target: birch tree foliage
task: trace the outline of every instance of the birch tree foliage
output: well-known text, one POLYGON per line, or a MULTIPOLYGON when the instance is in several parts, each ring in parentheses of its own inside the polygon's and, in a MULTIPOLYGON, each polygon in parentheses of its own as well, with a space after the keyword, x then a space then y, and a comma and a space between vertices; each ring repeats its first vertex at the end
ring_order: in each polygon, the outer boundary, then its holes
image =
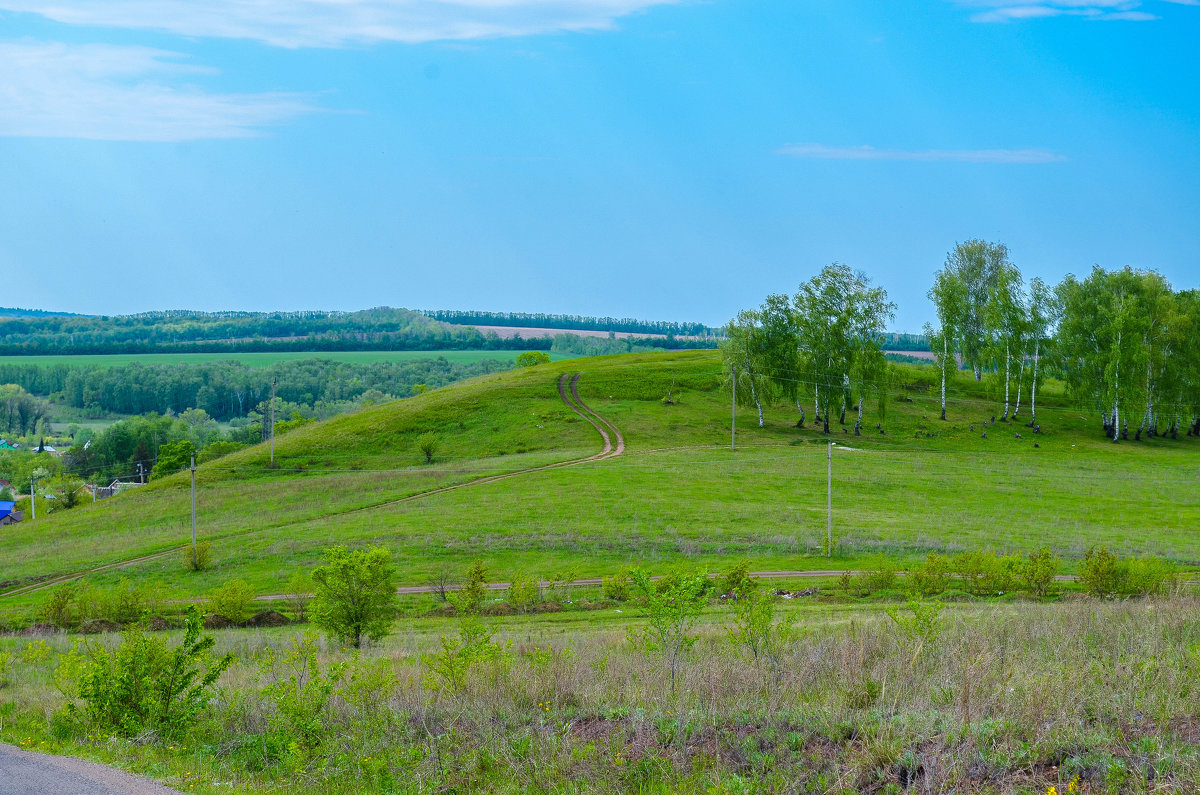
POLYGON ((991 287, 997 275, 1005 265, 1009 265, 1007 248, 1002 244, 973 239, 957 245, 947 256, 943 272, 960 282, 963 296, 962 310, 957 329, 960 350, 966 363, 970 366, 978 380, 982 380, 982 373, 988 340, 986 313, 991 287))
POLYGON ((1042 358, 1053 353, 1052 344, 1061 314, 1061 305, 1055 292, 1040 277, 1035 277, 1030 280, 1028 315, 1030 342, 1032 349, 1028 352, 1032 359, 1031 365, 1030 396, 1031 418, 1027 426, 1032 427, 1037 426, 1036 417, 1037 387, 1042 358))
POLYGON ((759 428, 764 426, 763 404, 772 402, 774 385, 767 373, 766 350, 766 337, 760 312, 756 310, 742 310, 726 327, 726 340, 721 343, 723 367, 728 382, 732 385, 737 406, 753 407, 757 410, 759 428))
POLYGON ((930 348, 941 373, 941 419, 946 420, 946 397, 948 377, 958 369, 957 352, 961 346, 962 330, 966 323, 967 303, 968 297, 965 283, 959 276, 947 269, 936 272, 934 283, 927 295, 934 304, 940 327, 935 330, 930 324, 926 325, 925 331, 930 340, 930 348))
POLYGON ((796 404, 801 416, 799 424, 803 426, 804 414, 799 402, 800 386, 800 372, 796 320, 789 296, 781 294, 768 295, 759 312, 762 328, 762 345, 761 364, 772 385, 773 396, 796 404))
POLYGON ((881 341, 888 320, 893 316, 894 308, 881 287, 871 287, 868 278, 844 265, 835 263, 824 268, 817 276, 802 284, 794 300, 802 379, 814 385, 818 404, 826 409, 822 414, 824 432, 828 433, 830 415, 835 404, 848 397, 848 392, 862 395, 868 390, 870 379, 880 371, 879 364, 883 360, 881 341))
POLYGON ((1009 418, 1011 402, 1011 386, 1024 362, 1024 348, 1027 335, 1027 324, 1026 307, 1022 276, 1016 266, 1006 260, 995 263, 987 293, 987 301, 983 308, 985 331, 984 354, 991 370, 996 374, 997 391, 1003 395, 1003 410, 1000 422, 1006 422, 1009 418))

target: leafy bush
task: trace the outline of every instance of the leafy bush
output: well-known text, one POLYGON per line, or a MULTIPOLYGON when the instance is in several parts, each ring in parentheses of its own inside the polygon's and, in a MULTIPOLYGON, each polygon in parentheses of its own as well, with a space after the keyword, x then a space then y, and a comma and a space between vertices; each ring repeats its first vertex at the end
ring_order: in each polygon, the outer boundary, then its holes
POLYGON ((307 619, 308 605, 311 599, 312 581, 306 572, 298 568, 289 579, 286 588, 286 600, 289 612, 293 621, 301 622, 307 619))
POLYGON ((470 565, 468 569, 465 583, 450 599, 461 614, 477 614, 481 611, 487 596, 487 590, 486 569, 481 560, 475 560, 470 565))
POLYGON ((543 351, 528 351, 520 354, 516 357, 516 365, 519 367, 529 367, 549 363, 551 359, 550 355, 543 351))
POLYGON ((211 612, 224 618, 234 624, 243 624, 247 622, 252 614, 251 606, 255 595, 249 584, 238 578, 225 583, 210 596, 209 603, 209 608, 211 612))
POLYGON ((0 652, 0 688, 8 687, 9 681, 9 671, 12 657, 12 653, 0 652))
POLYGON ((77 582, 67 582, 52 590, 36 612, 36 616, 39 621, 51 624, 62 629, 69 629, 77 627, 80 620, 80 614, 78 598, 80 588, 77 582))
POLYGON ((654 584, 646 572, 635 569, 631 575, 640 597, 647 624, 642 629, 629 629, 629 638, 634 644, 648 653, 662 653, 670 670, 671 693, 675 692, 678 668, 686 652, 696 642, 691 632, 706 604, 708 591, 712 587, 706 572, 701 569, 686 575, 675 573, 654 584))
POLYGON ((1016 580, 1020 559, 1015 556, 999 556, 994 553, 977 550, 956 555, 953 560, 953 568, 962 580, 967 591, 977 596, 995 595, 1013 590, 1016 580))
POLYGON ((194 548, 190 544, 185 547, 183 551, 182 563, 184 568, 193 571, 199 571, 207 569, 211 563, 211 544, 207 541, 198 541, 194 548))
POLYGON ((912 572, 909 577, 908 583, 911 590, 921 595, 932 596, 943 592, 949 588, 952 582, 953 566, 951 559, 944 555, 934 552, 930 552, 921 566, 912 572))
POLYGON ((738 590, 740 597, 734 604, 734 623, 731 629, 731 638, 735 644, 744 647, 750 654, 754 662, 765 669, 768 684, 778 686, 786 649, 796 636, 795 614, 787 616, 777 622, 775 618, 775 595, 768 590, 738 590))
POLYGON ((914 663, 926 648, 935 645, 941 633, 942 627, 939 619, 944 606, 940 601, 925 603, 910 599, 906 606, 910 615, 906 615, 897 607, 889 607, 885 611, 900 630, 904 643, 913 651, 912 659, 914 663))
POLYGON ((289 647, 279 656, 269 650, 260 660, 261 674, 274 679, 261 690, 273 704, 275 709, 268 720, 274 731, 290 745, 297 744, 306 751, 314 749, 320 745, 325 733, 328 702, 335 689, 345 676, 347 667, 345 663, 333 663, 323 671, 319 663, 317 637, 311 633, 306 633, 300 637, 293 638, 289 647))
POLYGON ((81 620, 98 619, 118 624, 125 625, 141 621, 153 614, 160 612, 160 595, 153 586, 146 584, 136 584, 123 577, 115 588, 107 589, 86 586, 80 589, 78 596, 81 620))
POLYGON ((209 652, 214 644, 212 637, 201 635, 202 620, 197 608, 191 606, 184 621, 184 637, 178 646, 171 648, 164 639, 146 634, 140 628, 128 629, 121 645, 111 650, 101 645, 90 647, 78 667, 77 692, 86 704, 86 717, 95 728, 133 736, 150 729, 172 735, 179 732, 196 719, 211 698, 216 680, 234 662, 231 654, 215 659, 209 652))
POLYGON ((440 446, 440 440, 438 436, 431 431, 420 436, 417 440, 417 447, 424 454, 426 464, 432 464, 434 457, 440 446))
POLYGON ((429 690, 460 693, 466 688, 470 672, 482 663, 498 660, 506 654, 506 648, 493 642, 491 632, 479 618, 477 613, 466 613, 460 619, 458 636, 454 639, 446 635, 440 636, 440 650, 436 653, 422 657, 428 671, 424 684, 429 690))
POLYGON ((626 567, 610 577, 603 577, 602 582, 602 594, 605 599, 621 602, 627 601, 630 597, 632 584, 629 575, 629 571, 626 567))
POLYGON ((360 648, 364 637, 375 641, 388 634, 395 620, 398 605, 395 584, 395 571, 389 551, 381 547, 351 551, 342 545, 323 550, 325 564, 312 572, 315 590, 311 608, 313 622, 333 636, 349 641, 355 648, 360 648))
POLYGON ((1027 590, 1039 596, 1046 596, 1052 586, 1060 564, 1059 559, 1046 547, 1039 550, 1030 552, 1019 568, 1019 576, 1022 586, 1027 590))
POLYGON ((539 585, 536 579, 525 575, 521 575, 513 579, 506 594, 506 601, 516 612, 527 613, 540 601, 540 594, 539 585))
POLYGON ((717 592, 722 595, 731 595, 735 596, 752 593, 757 589, 758 583, 749 576, 750 566, 746 560, 737 564, 718 581, 717 592))
POLYGON ((1122 592, 1124 588, 1125 571, 1116 555, 1109 552, 1102 544, 1098 549, 1094 546, 1088 549, 1080 568, 1080 582, 1088 593, 1099 598, 1111 598, 1122 592))
POLYGON ((1124 592, 1130 595, 1162 595, 1177 578, 1177 573, 1173 564, 1154 556, 1148 556, 1124 562, 1125 571, 1124 592))

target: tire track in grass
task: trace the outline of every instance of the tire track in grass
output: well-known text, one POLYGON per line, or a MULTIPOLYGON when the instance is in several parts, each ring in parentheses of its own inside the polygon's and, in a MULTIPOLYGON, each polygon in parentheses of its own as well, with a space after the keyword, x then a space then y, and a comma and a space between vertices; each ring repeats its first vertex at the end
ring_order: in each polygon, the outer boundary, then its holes
MULTIPOLYGON (((593 426, 603 439, 603 449, 598 453, 586 457, 548 464, 496 475, 490 475, 406 496, 326 514, 325 517, 342 516, 402 504, 461 489, 500 481, 533 473, 581 465, 622 455, 625 450, 624 438, 612 424, 586 406, 578 395, 576 386, 582 373, 565 373, 558 379, 557 388, 561 399, 572 411, 593 426)), ((39 581, 0 592, 0 599, 31 593, 97 573, 133 566, 183 552, 189 545, 172 546, 168 549, 51 577, 39 581)), ((311 519, 290 520, 210 537, 206 540, 225 540, 312 521, 311 519)))

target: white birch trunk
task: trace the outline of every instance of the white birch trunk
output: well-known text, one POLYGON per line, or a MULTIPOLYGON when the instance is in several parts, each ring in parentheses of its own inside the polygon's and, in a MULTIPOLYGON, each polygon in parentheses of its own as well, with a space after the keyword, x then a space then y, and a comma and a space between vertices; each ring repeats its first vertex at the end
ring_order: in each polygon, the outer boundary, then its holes
POLYGON ((944 422, 946 418, 946 365, 948 354, 948 343, 946 339, 945 331, 943 328, 943 344, 944 346, 941 373, 941 418, 944 422))
POLYGON ((753 373, 748 370, 750 387, 751 387, 752 399, 756 406, 758 414, 758 422, 760 428, 764 427, 763 413, 761 405, 757 397, 753 373))
POLYGON ((1009 346, 1006 342, 1005 382, 1005 390, 1004 411, 1002 417, 1002 421, 1006 421, 1009 415, 1010 395, 1010 357, 1009 346))
POLYGON ((1031 426, 1036 424, 1036 397, 1037 375, 1040 347, 1040 337, 1035 343, 1035 353, 1031 383, 1031 426))
POLYGON ((1119 442, 1120 436, 1119 405, 1119 360, 1121 345, 1121 334, 1119 331, 1117 346, 1117 360, 1114 373, 1114 394, 1113 417, 1113 443, 1119 442))

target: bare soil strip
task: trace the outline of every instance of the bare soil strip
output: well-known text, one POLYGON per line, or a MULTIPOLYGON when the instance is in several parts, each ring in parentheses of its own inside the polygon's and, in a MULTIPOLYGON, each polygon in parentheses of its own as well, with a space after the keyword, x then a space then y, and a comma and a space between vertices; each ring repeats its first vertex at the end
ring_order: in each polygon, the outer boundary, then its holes
MULTIPOLYGON (((561 399, 571 410, 591 424, 602 437, 604 445, 600 453, 589 456, 496 475, 485 476, 461 483, 429 490, 400 498, 344 510, 331 515, 341 516, 414 501, 468 487, 476 486, 543 471, 580 465, 613 457, 623 454, 625 447, 624 439, 614 426, 587 407, 578 396, 576 385, 582 373, 562 375, 558 382, 558 389, 561 399), (617 439, 615 448, 612 441, 613 436, 617 439)), ((160 551, 86 569, 50 577, 34 583, 10 589, 0 593, 0 599, 35 592, 91 574, 135 565, 182 553, 187 545, 179 545, 160 551)), ((301 523, 307 520, 270 524, 213 537, 213 540, 222 540, 301 523)))

